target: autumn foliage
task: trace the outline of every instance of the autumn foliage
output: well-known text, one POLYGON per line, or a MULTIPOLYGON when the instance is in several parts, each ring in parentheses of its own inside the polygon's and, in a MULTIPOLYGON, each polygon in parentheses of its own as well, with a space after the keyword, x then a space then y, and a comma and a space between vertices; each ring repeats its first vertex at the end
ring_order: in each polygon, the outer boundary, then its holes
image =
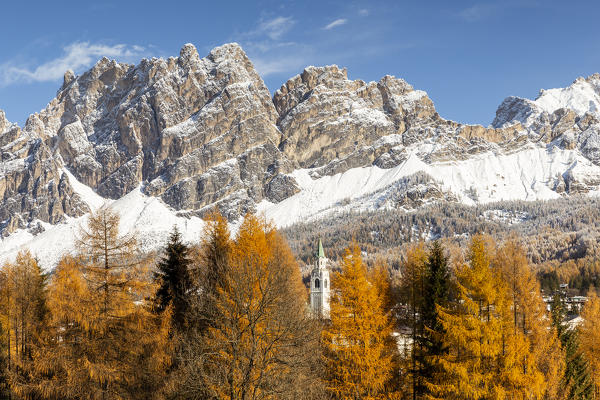
POLYGON ((45 397, 104 399, 123 398, 151 398, 160 386, 161 377, 169 363, 167 347, 168 320, 162 320, 153 314, 147 300, 154 294, 154 285, 148 278, 148 265, 134 257, 135 242, 133 238, 120 236, 118 230, 118 216, 108 209, 102 209, 90 217, 90 221, 81 238, 81 251, 76 258, 66 256, 57 267, 54 278, 48 289, 49 327, 36 356, 36 391, 45 397))
POLYGON ((334 275, 332 281, 333 295, 331 299, 331 324, 323 331, 327 376, 327 389, 338 398, 373 399, 385 398, 388 392, 387 385, 393 377, 394 366, 392 362, 395 351, 395 344, 390 345, 389 339, 392 333, 392 324, 384 309, 385 299, 381 290, 381 280, 368 281, 366 268, 362 261, 360 250, 356 244, 347 250, 342 261, 341 272, 334 275))
POLYGON ((216 211, 207 216, 204 233, 196 242, 186 243, 175 228, 161 255, 142 254, 134 236, 119 232, 119 217, 107 206, 94 212, 79 233, 77 251, 64 257, 48 276, 33 255, 24 251, 0 270, 0 399, 216 399, 241 400, 312 399, 528 399, 587 399, 600 398, 600 299, 592 292, 582 311, 578 328, 564 324, 565 306, 557 295, 549 313, 527 255, 516 236, 499 245, 489 236, 473 235, 468 248, 445 248, 442 242, 412 244, 392 266, 368 258, 354 242, 339 260, 331 260, 332 275, 329 319, 315 318, 308 305, 308 289, 302 282, 301 268, 283 236, 265 219, 248 213, 232 235, 228 221, 216 211))

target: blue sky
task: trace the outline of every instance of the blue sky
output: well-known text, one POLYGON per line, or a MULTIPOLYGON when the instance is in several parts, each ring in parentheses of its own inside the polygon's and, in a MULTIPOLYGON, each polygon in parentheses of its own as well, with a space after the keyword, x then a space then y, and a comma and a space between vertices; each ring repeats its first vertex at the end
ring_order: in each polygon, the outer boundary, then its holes
POLYGON ((427 91, 442 117, 462 122, 489 125, 500 102, 510 95, 534 98, 541 88, 564 87, 578 77, 600 72, 600 1, 447 1, 238 1, 76 1, 3 1, 0 29, 0 108, 6 111, 8 119, 23 124, 29 114, 40 110, 56 95, 65 69, 70 68, 78 72, 85 71, 103 55, 122 61, 136 63, 143 57, 177 55, 183 43, 192 42, 203 57, 215 46, 234 41, 242 44, 272 92, 307 65, 336 64, 347 67, 350 79, 377 80, 387 74, 403 78, 416 88, 427 91))

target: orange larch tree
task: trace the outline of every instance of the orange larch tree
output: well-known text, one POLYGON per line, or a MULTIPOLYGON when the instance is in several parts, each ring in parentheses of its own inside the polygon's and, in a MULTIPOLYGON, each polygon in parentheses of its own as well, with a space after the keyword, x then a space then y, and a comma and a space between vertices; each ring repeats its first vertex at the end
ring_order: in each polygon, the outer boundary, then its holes
POLYGON ((10 363, 10 385, 18 391, 33 384, 31 374, 33 366, 33 355, 35 350, 39 345, 40 335, 45 329, 48 315, 46 305, 46 282, 47 278, 37 261, 29 252, 25 251, 18 254, 14 262, 6 265, 2 271, 4 276, 3 298, 5 303, 2 309, 4 315, 3 324, 7 329, 8 359, 10 363))
MULTIPOLYGON (((310 318, 307 308, 306 290, 302 284, 299 267, 283 238, 272 226, 254 215, 246 215, 234 241, 229 244, 210 246, 214 251, 219 247, 228 249, 228 259, 222 259, 223 254, 213 253, 209 260, 215 268, 211 283, 216 289, 216 295, 209 302, 215 307, 202 341, 204 364, 203 373, 208 397, 217 399, 242 400, 307 398, 303 391, 315 382, 309 359, 318 353, 318 337, 315 330, 316 321, 310 318)), ((218 217, 209 228, 214 234, 220 232, 218 217)))
POLYGON ((600 299, 594 291, 590 291, 588 295, 588 300, 583 309, 581 315, 583 322, 579 329, 580 346, 585 358, 588 361, 595 388, 595 398, 600 398, 600 299))
POLYGON ((44 344, 36 356, 38 386, 47 397, 91 399, 152 398, 159 395, 163 376, 170 362, 167 350, 170 315, 167 311, 162 317, 152 313, 150 299, 156 289, 151 281, 150 262, 139 262, 134 238, 118 235, 119 216, 110 209, 104 208, 90 216, 87 229, 83 230, 81 252, 78 258, 65 257, 56 269, 54 278, 49 286, 48 303, 51 316, 50 327, 44 344))
POLYGON ((347 249, 342 264, 342 271, 335 274, 332 280, 332 290, 330 318, 332 323, 323 331, 324 353, 327 373, 326 377, 328 389, 336 398, 351 399, 379 399, 388 397, 387 386, 393 376, 393 359, 397 349, 395 343, 390 346, 389 339, 392 333, 392 325, 388 316, 383 308, 383 298, 377 289, 377 285, 368 281, 366 268, 362 261, 360 249, 355 243, 351 248, 347 249))
POLYGON ((503 354, 502 374, 500 378, 509 397, 516 399, 520 398, 529 399, 554 398, 558 395, 564 362, 564 357, 557 334, 553 328, 540 292, 539 284, 529 265, 524 249, 517 243, 516 238, 512 238, 499 249, 494 260, 494 264, 507 288, 507 306, 503 333, 506 348, 503 354))
POLYGON ((498 379, 498 373, 500 369, 500 358, 504 349, 502 316, 506 312, 505 289, 490 267, 490 261, 484 238, 476 235, 472 240, 469 252, 469 263, 458 267, 456 272, 458 295, 458 302, 448 307, 439 307, 439 318, 445 333, 445 344, 449 350, 447 354, 437 357, 437 362, 443 371, 443 379, 427 386, 431 392, 430 398, 449 399, 490 399, 503 398, 503 388, 498 379))

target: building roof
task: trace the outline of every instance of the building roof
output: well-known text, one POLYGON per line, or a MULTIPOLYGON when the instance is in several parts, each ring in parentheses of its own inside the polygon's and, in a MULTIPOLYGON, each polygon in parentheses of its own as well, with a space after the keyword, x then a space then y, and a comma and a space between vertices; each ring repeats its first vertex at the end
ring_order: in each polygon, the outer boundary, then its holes
POLYGON ((323 258, 325 257, 323 248, 321 239, 319 237, 318 250, 318 256, 319 258, 323 258))

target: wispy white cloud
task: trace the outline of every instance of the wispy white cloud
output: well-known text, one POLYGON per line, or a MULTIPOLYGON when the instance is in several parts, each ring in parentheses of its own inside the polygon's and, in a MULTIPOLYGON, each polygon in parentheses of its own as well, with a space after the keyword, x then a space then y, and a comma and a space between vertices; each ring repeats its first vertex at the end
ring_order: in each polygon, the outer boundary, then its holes
POLYGON ((272 40, 280 40, 284 34, 288 32, 292 28, 296 21, 291 17, 277 16, 269 19, 261 18, 258 23, 255 29, 242 34, 243 37, 252 38, 267 37, 272 40))
POLYGON ((326 26, 322 29, 329 30, 335 27, 343 25, 347 23, 347 19, 341 18, 339 19, 337 19, 326 25, 326 26))
POLYGON ((253 64, 260 75, 264 77, 275 74, 282 73, 286 73, 292 71, 300 71, 305 65, 305 61, 304 57, 298 56, 292 56, 276 57, 267 55, 265 56, 261 56, 253 57, 253 64))
POLYGON ((61 56, 36 66, 26 65, 14 61, 10 61, 0 64, 0 85, 7 86, 12 84, 25 82, 26 83, 37 82, 56 81, 62 78, 65 72, 70 69, 76 71, 90 66, 101 57, 105 56, 111 58, 116 58, 122 61, 130 61, 143 55, 146 50, 143 46, 121 44, 113 45, 95 44, 87 42, 76 42, 63 47, 63 53, 61 56))
POLYGON ((362 16, 368 16, 370 13, 368 9, 359 9, 358 12, 359 15, 362 16))
POLYGON ((499 8, 499 6, 495 4, 476 4, 472 6, 459 11, 458 16, 467 21, 472 22, 480 20, 485 18, 495 13, 499 8))
POLYGON ((295 20, 291 17, 277 16, 269 18, 261 18, 256 24, 254 28, 248 31, 240 33, 236 39, 241 41, 246 49, 265 53, 276 49, 296 44, 294 42, 284 41, 283 38, 288 31, 294 26, 295 20))
POLYGON ((468 22, 473 22, 485 19, 508 10, 513 9, 534 8, 540 6, 540 3, 536 0, 522 0, 520 1, 509 1, 494 3, 478 3, 461 10, 457 13, 458 17, 463 19, 468 22))
POLYGON ((248 31, 238 34, 240 40, 244 48, 250 57, 256 69, 263 77, 274 74, 281 73, 288 73, 302 67, 304 62, 300 54, 305 51, 305 47, 296 42, 287 40, 286 36, 296 23, 296 22, 291 16, 279 16, 261 17, 255 24, 254 28, 248 31))

